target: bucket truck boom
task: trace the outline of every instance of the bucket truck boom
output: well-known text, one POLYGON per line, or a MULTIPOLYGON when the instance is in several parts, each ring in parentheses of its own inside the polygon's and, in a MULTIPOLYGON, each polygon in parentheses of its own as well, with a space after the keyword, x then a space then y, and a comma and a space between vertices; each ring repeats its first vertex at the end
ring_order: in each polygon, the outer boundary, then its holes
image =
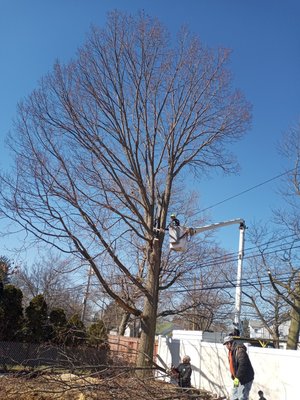
POLYGON ((222 227, 223 227, 234 224, 244 224, 244 220, 242 219, 235 219, 231 220, 222 222, 215 223, 208 225, 196 228, 189 228, 189 233, 191 236, 198 233, 205 231, 216 229, 222 227))
POLYGON ((188 239, 196 234, 206 231, 211 230, 230 225, 235 224, 244 224, 244 220, 242 218, 221 222, 194 228, 190 227, 178 226, 169 226, 169 237, 170 249, 176 251, 187 251, 187 245, 188 239))
POLYGON ((235 327, 241 332, 240 313, 241 315, 241 289, 242 271, 242 267, 244 252, 244 235, 246 227, 244 219, 235 219, 194 228, 190 228, 182 226, 170 226, 169 231, 169 237, 170 249, 176 251, 186 251, 189 238, 197 234, 202 232, 219 228, 235 224, 239 224, 240 233, 239 238, 238 264, 237 269, 236 292, 235 299, 234 322, 235 327))

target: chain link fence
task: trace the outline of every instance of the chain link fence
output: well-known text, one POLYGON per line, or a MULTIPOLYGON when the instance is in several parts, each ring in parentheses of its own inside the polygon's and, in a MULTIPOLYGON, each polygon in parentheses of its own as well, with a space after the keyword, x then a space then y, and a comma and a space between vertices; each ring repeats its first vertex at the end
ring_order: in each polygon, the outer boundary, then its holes
POLYGON ((7 370, 11 367, 15 366, 32 367, 30 368, 45 366, 71 369, 81 367, 88 367, 103 366, 107 364, 107 359, 109 352, 107 348, 100 349, 85 347, 77 347, 57 346, 45 344, 40 344, 13 342, 0 342, 0 365, 3 370, 7 370))

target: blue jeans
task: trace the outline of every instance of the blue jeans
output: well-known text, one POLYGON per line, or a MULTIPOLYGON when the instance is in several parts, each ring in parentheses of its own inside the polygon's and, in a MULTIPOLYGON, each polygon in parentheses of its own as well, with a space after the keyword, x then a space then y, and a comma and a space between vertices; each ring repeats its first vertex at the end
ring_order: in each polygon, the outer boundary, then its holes
POLYGON ((231 398, 231 400, 249 400, 249 394, 252 386, 253 380, 243 385, 241 384, 240 383, 238 387, 234 387, 232 391, 231 398))

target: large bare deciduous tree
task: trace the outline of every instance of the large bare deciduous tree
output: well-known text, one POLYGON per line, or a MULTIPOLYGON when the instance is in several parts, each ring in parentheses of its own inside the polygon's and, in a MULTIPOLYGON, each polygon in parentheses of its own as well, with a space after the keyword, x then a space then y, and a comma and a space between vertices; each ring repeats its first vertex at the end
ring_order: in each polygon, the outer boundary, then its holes
MULTIPOLYGON (((191 171, 199 176, 207 170, 218 168, 226 172, 234 172, 237 165, 229 146, 242 136, 249 127, 250 107, 240 92, 232 88, 232 80, 228 68, 229 51, 225 49, 210 50, 184 28, 174 39, 157 20, 142 13, 133 17, 116 11, 109 15, 105 29, 93 28, 75 60, 66 65, 56 63, 52 72, 42 79, 36 90, 19 105, 15 129, 11 136, 10 145, 15 155, 15 168, 10 175, 1 174, 1 209, 4 214, 21 224, 26 231, 66 253, 73 253, 89 263, 106 293, 127 312, 140 318, 142 331, 138 367, 151 367, 162 266, 162 254, 165 232, 154 230, 154 226, 164 229, 176 187, 180 187, 185 198, 183 186, 191 171), (116 287, 114 282, 126 281, 143 300, 142 306, 129 301, 116 287), (134 257, 138 249, 139 261, 134 257)), ((164 287, 175 282, 175 276, 170 273, 164 287)))

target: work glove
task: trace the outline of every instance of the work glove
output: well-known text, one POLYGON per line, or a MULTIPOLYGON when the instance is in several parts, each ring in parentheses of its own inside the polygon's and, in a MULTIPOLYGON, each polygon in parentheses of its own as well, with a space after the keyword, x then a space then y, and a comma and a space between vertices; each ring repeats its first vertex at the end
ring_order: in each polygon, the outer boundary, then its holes
POLYGON ((233 381, 234 387, 238 387, 239 385, 239 379, 237 378, 236 377, 233 381))

